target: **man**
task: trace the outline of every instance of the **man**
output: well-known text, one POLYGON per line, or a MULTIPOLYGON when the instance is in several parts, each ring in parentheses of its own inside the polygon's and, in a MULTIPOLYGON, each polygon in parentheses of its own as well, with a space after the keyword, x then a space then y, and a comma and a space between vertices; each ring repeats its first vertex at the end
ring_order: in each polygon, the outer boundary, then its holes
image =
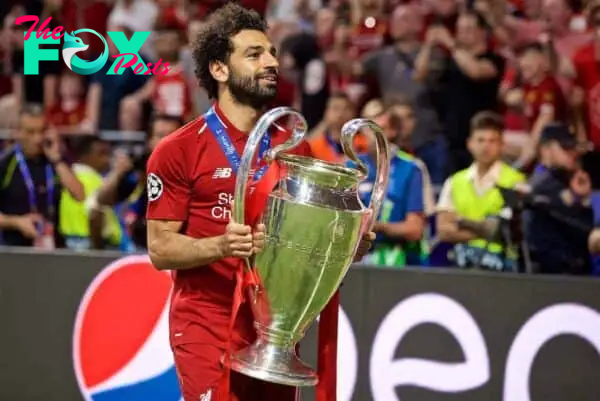
MULTIPOLYGON (((59 230, 65 238, 67 248, 75 250, 90 249, 91 245, 90 236, 89 209, 94 207, 89 201, 94 199, 94 194, 103 186, 103 176, 108 170, 110 166, 111 149, 110 144, 93 135, 86 135, 75 139, 74 149, 77 160, 73 165, 73 170, 76 176, 83 186, 85 194, 85 202, 76 201, 69 193, 63 192, 60 204, 60 219, 59 230)), ((122 232, 117 216, 111 208, 105 208, 103 212, 104 222, 101 233, 100 239, 105 242, 113 249, 119 249, 122 232)))
POLYGON ((535 43, 529 45, 522 49, 519 58, 521 84, 506 92, 504 100, 507 105, 522 112, 527 120, 527 132, 505 134, 505 154, 512 156, 517 160, 515 165, 521 167, 527 167, 535 158, 541 131, 548 122, 557 121, 563 122, 567 120, 567 102, 557 81, 551 72, 547 56, 542 45, 535 43))
MULTIPOLYGON (((426 225, 423 174, 412 156, 391 144, 397 135, 396 128, 391 121, 392 117, 390 110, 386 110, 373 119, 382 129, 391 147, 391 156, 388 188, 378 220, 373 229, 377 236, 373 249, 363 262, 384 266, 392 266, 398 268, 406 267, 407 265, 418 266, 427 264, 427 249, 422 241, 426 225)), ((368 176, 359 186, 359 195, 362 202, 367 206, 370 202, 377 171, 377 150, 374 135, 369 135, 368 153, 359 154, 359 158, 368 168, 368 176)), ((346 162, 349 167, 356 167, 354 162, 346 162)))
MULTIPOLYGON (((275 97, 278 77, 278 65, 273 46, 265 35, 266 25, 259 15, 231 2, 210 15, 198 38, 194 52, 197 75, 202 85, 216 102, 210 111, 164 139, 151 155, 148 165, 148 244, 150 257, 156 268, 174 270, 174 285, 170 315, 170 338, 184 401, 208 400, 213 401, 237 400, 286 401, 294 400, 296 388, 260 381, 232 372, 220 362, 223 357, 250 344, 255 338, 251 310, 243 295, 243 258, 249 257, 260 250, 264 241, 264 225, 252 227, 230 220, 235 178, 248 133, 254 127, 266 104, 275 97)), ((329 371, 330 377, 320 377, 321 385, 332 384, 325 389, 317 390, 319 400, 335 400, 335 371, 329 371)), ((275 125, 270 132, 270 148, 289 139, 289 133, 275 125)), ((304 144, 295 149, 296 154, 311 155, 308 145, 304 144)), ((337 322, 322 314, 321 324, 337 326, 337 322)), ((338 307, 335 299, 326 310, 334 314, 338 307)), ((335 341, 329 345, 335 351, 335 341)), ((368 247, 367 240, 362 245, 368 247)))
POLYGON ((77 201, 84 201, 84 188, 63 158, 58 135, 55 130, 48 129, 42 106, 28 105, 22 109, 19 119, 19 125, 16 135, 16 145, 0 156, 0 228, 5 246, 33 246, 37 248, 52 249, 63 245, 63 240, 56 229, 59 220, 58 211, 61 189, 65 188, 77 201))
POLYGON ((528 191, 534 196, 534 200, 539 200, 527 214, 525 232, 533 260, 539 268, 539 272, 551 274, 590 274, 591 268, 588 246, 588 239, 594 223, 594 217, 591 205, 591 185, 589 176, 579 168, 576 139, 563 124, 554 124, 546 127, 542 133, 541 142, 541 151, 546 170, 535 174, 530 181, 528 191))
MULTIPOLYGON (((443 172, 444 166, 440 167, 445 152, 439 152, 442 131, 431 88, 425 83, 414 79, 415 61, 421 47, 420 38, 423 25, 422 19, 415 5, 400 5, 395 8, 391 17, 390 36, 395 40, 393 44, 382 49, 368 54, 363 63, 357 66, 367 75, 377 79, 379 91, 384 99, 401 94, 414 105, 414 113, 416 117, 416 125, 410 142, 410 148, 414 150, 415 155, 423 160, 427 165, 436 184, 442 184, 445 177, 443 172)), ((436 59, 430 59, 431 64, 436 64, 439 71, 442 66, 441 51, 436 59)))
POLYGON ((460 16, 457 23, 456 39, 446 28, 435 24, 428 30, 425 44, 421 49, 415 61, 415 79, 425 80, 431 73, 433 49, 437 46, 441 46, 450 54, 446 60, 444 69, 439 79, 442 86, 440 108, 449 148, 450 170, 454 172, 465 168, 471 164, 471 157, 463 146, 468 136, 470 122, 474 115, 481 111, 498 109, 498 90, 504 71, 504 61, 502 57, 489 49, 485 20, 475 11, 465 11, 460 16))
POLYGON ((503 140, 502 135, 504 127, 502 117, 492 112, 480 112, 473 118, 470 136, 468 142, 468 148, 474 160, 473 164, 468 168, 458 172, 445 181, 438 203, 437 228, 439 240, 455 244, 454 252, 457 264, 461 267, 472 267, 503 271, 508 270, 515 271, 517 267, 517 256, 515 250, 507 248, 497 237, 497 221, 494 217, 499 215, 504 207, 504 199, 497 187, 513 188, 526 178, 519 172, 500 161, 503 140))
POLYGON ((582 142, 590 141, 593 147, 592 151, 583 156, 582 161, 584 169, 590 174, 594 190, 600 188, 600 121, 598 114, 600 107, 600 2, 594 2, 590 8, 589 15, 589 25, 592 29, 593 35, 593 40, 576 52, 573 62, 576 73, 575 86, 572 96, 572 101, 574 108, 575 122, 578 140, 582 142))
POLYGON ((113 168, 106 178, 102 186, 90 201, 93 210, 90 214, 90 222, 93 249, 103 249, 106 244, 102 239, 102 230, 105 225, 103 211, 108 207, 112 207, 126 201, 128 209, 126 225, 134 248, 146 249, 147 238, 145 217, 147 205, 146 183, 146 164, 150 154, 159 141, 183 125, 182 121, 176 117, 157 115, 152 119, 149 140, 145 153, 140 157, 132 159, 123 152, 117 152, 113 168))
MULTIPOLYGON (((311 133, 308 141, 312 155, 318 159, 334 163, 345 163, 346 158, 341 145, 341 131, 344 124, 349 120, 355 117, 355 108, 353 103, 349 97, 344 93, 339 92, 333 94, 328 100, 323 121, 314 128, 311 133)), ((354 147, 358 152, 362 152, 366 151, 366 138, 360 133, 355 136, 354 143, 354 147)))

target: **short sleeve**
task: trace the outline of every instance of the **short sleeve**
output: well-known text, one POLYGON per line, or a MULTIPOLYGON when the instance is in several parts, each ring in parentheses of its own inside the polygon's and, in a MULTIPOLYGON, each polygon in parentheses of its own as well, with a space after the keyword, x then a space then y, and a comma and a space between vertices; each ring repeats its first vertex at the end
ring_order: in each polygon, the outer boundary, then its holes
POLYGON ((180 144, 171 140, 162 140, 152 153, 147 164, 147 187, 148 197, 147 220, 163 220, 182 221, 186 220, 191 193, 189 183, 188 175, 185 168, 185 156, 180 144))
POLYGON ((415 165, 415 167, 411 176, 408 189, 409 189, 407 196, 407 213, 424 213, 423 184, 423 179, 421 171, 415 165))
POLYGON ((455 209, 452 198, 452 187, 451 180, 449 177, 444 183, 439 197, 437 206, 436 211, 439 212, 454 212, 455 209))

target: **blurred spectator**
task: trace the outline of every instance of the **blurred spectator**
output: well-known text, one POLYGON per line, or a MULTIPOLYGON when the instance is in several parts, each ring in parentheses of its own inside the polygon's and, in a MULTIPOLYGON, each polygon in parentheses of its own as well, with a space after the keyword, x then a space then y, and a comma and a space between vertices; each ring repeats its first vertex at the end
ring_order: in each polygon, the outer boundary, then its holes
POLYGON ((485 21, 478 13, 468 11, 461 14, 457 22, 456 38, 445 28, 439 25, 433 25, 427 33, 426 43, 419 54, 415 63, 415 76, 423 81, 431 72, 430 68, 434 45, 441 45, 451 53, 446 59, 445 67, 440 79, 443 86, 442 98, 443 102, 442 118, 448 142, 451 171, 456 171, 467 167, 472 159, 465 147, 465 143, 469 133, 469 124, 474 115, 483 110, 496 110, 498 105, 498 90, 500 81, 504 71, 504 60, 488 47, 485 21))
MULTIPOLYGON (((107 172, 110 166, 111 149, 109 144, 95 136, 78 137, 74 147, 77 162, 72 167, 75 175, 84 187, 85 197, 84 201, 75 200, 67 191, 63 191, 59 207, 60 213, 59 231, 65 239, 66 247, 73 250, 84 250, 91 249, 89 214, 89 209, 95 209, 97 205, 93 205, 94 195, 103 184, 103 174, 107 172)), ((118 250, 121 241, 122 231, 117 217, 114 211, 106 207, 103 211, 104 223, 102 233, 102 240, 112 249, 118 250)))
POLYGON ((589 13, 589 25, 593 29, 594 39, 590 43, 578 50, 574 57, 574 63, 576 74, 575 87, 572 99, 574 110, 578 141, 583 142, 590 141, 593 147, 592 151, 585 155, 583 160, 584 168, 591 176, 593 188, 600 189, 600 3, 596 2, 592 6, 589 13))
POLYGON ((59 221, 59 204, 62 188, 66 190, 78 201, 84 201, 84 189, 61 154, 60 138, 55 130, 49 130, 42 106, 36 105, 26 105, 22 110, 19 117, 19 125, 15 137, 17 145, 6 151, 0 159, 0 226, 3 230, 3 243, 12 246, 34 246, 38 248, 49 249, 62 246, 64 242, 58 230, 54 230, 59 221))
POLYGON ((103 249, 106 244, 97 240, 103 238, 102 231, 104 225, 102 211, 104 207, 112 207, 123 202, 127 203, 128 209, 125 223, 128 229, 128 233, 136 248, 141 249, 146 249, 146 222, 145 218, 147 203, 146 180, 146 163, 152 151, 161 139, 179 129, 184 124, 181 120, 172 116, 156 115, 151 124, 150 133, 146 151, 139 157, 129 157, 123 153, 119 153, 115 162, 115 167, 107 176, 102 187, 96 192, 96 197, 92 202, 97 206, 90 215, 91 237, 96 240, 93 244, 94 249, 103 249))
POLYGON ((68 69, 64 69, 60 77, 57 101, 46 111, 49 123, 57 129, 60 134, 80 134, 85 130, 81 128, 81 124, 84 120, 87 113, 84 92, 85 88, 82 76, 73 72, 68 69))
POLYGON ((411 102, 399 98, 388 102, 385 114, 375 119, 379 124, 383 124, 388 126, 396 132, 394 139, 391 139, 399 148, 409 154, 413 155, 413 161, 421 171, 422 177, 424 194, 423 195, 426 216, 433 215, 435 206, 434 199, 435 195, 432 183, 439 184, 432 179, 429 164, 433 167, 438 180, 442 183, 445 177, 444 170, 445 166, 446 152, 446 148, 441 148, 437 154, 428 154, 425 152, 413 152, 412 144, 413 142, 412 137, 415 133, 416 121, 414 108, 411 102), (429 165, 419 156, 423 155, 428 159, 429 165))
MULTIPOLYGON (((88 112, 85 120, 83 124, 89 132, 93 132, 98 129, 107 130, 114 130, 119 129, 119 112, 121 101, 125 96, 135 92, 144 86, 150 76, 148 75, 139 75, 134 73, 132 68, 128 68, 120 75, 107 75, 107 72, 113 63, 107 63, 103 68, 92 76, 87 98, 87 104, 88 112)), ((109 26, 109 31, 122 31, 129 41, 132 37, 133 31, 125 26, 109 26)), ((107 41, 109 48, 109 52, 110 58, 120 53, 112 41, 107 41)), ((145 54, 141 53, 142 61, 147 62, 148 58, 145 54)))
MULTIPOLYGON (((426 225, 423 182, 423 176, 413 157, 407 153, 402 151, 392 143, 398 133, 389 123, 390 115, 384 111, 374 118, 391 146, 390 160, 389 185, 380 213, 373 229, 377 234, 377 238, 372 250, 365 258, 364 262, 376 265, 394 266, 398 268, 410 265, 418 266, 427 264, 428 257, 427 248, 423 240, 426 225)), ((359 195, 362 202, 366 205, 370 203, 377 172, 377 149, 374 135, 370 134, 368 138, 368 151, 359 155, 359 160, 368 167, 368 176, 359 186, 359 195)), ((347 166, 356 167, 353 162, 347 162, 347 166)))
POLYGON ((351 48, 352 56, 359 57, 370 51, 378 49, 383 46, 387 34, 388 22, 384 14, 384 0, 350 0, 351 10, 351 22, 349 34, 349 44, 351 48))
MULTIPOLYGON (((340 142, 342 127, 347 121, 355 117, 355 108, 348 96, 342 93, 334 93, 328 100, 323 120, 310 132, 308 142, 315 158, 334 163, 344 163, 346 158, 340 142)), ((354 138, 354 150, 358 153, 366 152, 367 147, 367 142, 365 137, 359 132, 354 138)))
MULTIPOLYGON (((119 26, 126 27, 133 32, 140 31, 144 32, 153 31, 156 22, 159 15, 159 9, 154 0, 116 0, 108 19, 108 27, 114 27, 119 26)), ((152 47, 152 40, 148 40, 141 46, 140 54, 146 54, 149 58, 154 58, 154 53, 152 47)))
POLYGON ((505 142, 507 153, 517 159, 517 166, 527 166, 535 159, 539 138, 541 131, 547 123, 554 121, 566 122, 568 117, 567 102, 560 87, 551 72, 548 59, 542 46, 536 43, 524 47, 519 55, 520 75, 520 84, 516 83, 513 87, 504 93, 504 102, 510 107, 522 113, 526 119, 525 133, 506 133, 505 142))
POLYGON ((502 135, 504 128, 501 116, 490 112, 480 112, 473 117, 471 132, 468 143, 468 148, 475 160, 470 167, 451 176, 444 184, 437 207, 437 229, 440 240, 455 244, 454 250, 455 262, 459 267, 474 268, 482 268, 503 271, 516 271, 518 266, 518 254, 516 249, 508 248, 498 236, 498 217, 504 206, 504 200, 497 186, 513 188, 518 184, 524 182, 525 178, 521 173, 500 161, 503 140, 502 135))
MULTIPOLYGON (((390 31, 394 44, 383 49, 368 54, 362 64, 356 66, 366 74, 375 77, 379 85, 379 91, 384 98, 396 95, 402 95, 408 98, 414 106, 414 110, 407 116, 414 127, 414 132, 410 133, 411 144, 406 144, 420 158, 426 163, 431 173, 434 183, 441 185, 445 177, 445 146, 441 134, 442 130, 432 97, 430 86, 413 79, 415 61, 421 47, 419 38, 422 28, 422 20, 415 6, 405 5, 400 5, 394 11, 391 18, 390 31)), ((436 68, 440 70, 442 61, 438 55, 437 63, 435 58, 430 59, 429 71, 431 76, 436 68)))
POLYGON ((192 54, 192 46, 198 34, 202 28, 203 24, 202 20, 193 20, 189 22, 187 33, 188 33, 186 45, 183 46, 181 52, 181 63, 188 85, 190 91, 191 91, 194 110, 194 115, 202 115, 209 109, 212 103, 211 102, 206 91, 200 87, 194 72, 195 66, 192 54))
POLYGON ((155 114, 168 115, 186 121, 191 117, 192 109, 192 102, 188 79, 180 62, 181 43, 182 39, 179 31, 168 27, 155 32, 155 49, 157 57, 162 66, 157 74, 152 75, 145 85, 137 91, 122 99, 120 107, 120 128, 124 130, 140 130, 142 126, 143 109, 144 103, 149 101, 155 114))
POLYGON ((588 239, 593 226, 594 215, 591 206, 591 183, 588 175, 580 169, 577 160, 576 140, 565 125, 557 124, 547 126, 542 133, 541 141, 544 152, 545 171, 537 174, 531 179, 529 192, 543 200, 543 204, 537 205, 527 213, 525 234, 530 247, 532 259, 536 264, 539 272, 553 274, 591 274, 591 262, 588 247, 588 239))

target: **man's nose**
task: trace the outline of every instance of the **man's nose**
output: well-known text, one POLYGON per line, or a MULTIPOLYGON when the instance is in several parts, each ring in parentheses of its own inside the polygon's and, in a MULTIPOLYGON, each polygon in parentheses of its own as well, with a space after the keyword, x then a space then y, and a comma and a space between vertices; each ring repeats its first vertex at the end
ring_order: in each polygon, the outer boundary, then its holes
POLYGON ((270 53, 266 53, 264 64, 265 69, 266 68, 279 68, 279 61, 277 57, 270 53))

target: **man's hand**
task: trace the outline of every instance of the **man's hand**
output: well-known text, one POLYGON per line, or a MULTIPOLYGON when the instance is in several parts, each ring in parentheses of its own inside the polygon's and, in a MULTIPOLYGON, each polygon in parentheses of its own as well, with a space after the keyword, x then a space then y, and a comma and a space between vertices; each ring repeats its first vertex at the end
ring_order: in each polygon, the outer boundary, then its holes
POLYGON ((14 221, 13 224, 16 229, 23 235, 27 238, 32 239, 36 238, 39 234, 38 232, 37 225, 41 223, 43 219, 41 215, 37 214, 29 214, 21 216, 13 216, 14 221))
POLYGON ((570 187, 573 193, 578 196, 584 198, 588 197, 592 191, 592 187, 590 178, 587 172, 582 170, 578 170, 572 178, 570 183, 570 187))
POLYGON ((374 240, 375 240, 376 236, 375 232, 370 231, 363 234, 357 251, 353 260, 355 262, 360 261, 367 253, 370 249, 374 240))
POLYGON ((264 247, 265 243, 265 225, 263 224, 258 224, 255 229, 252 235, 253 235, 253 248, 252 253, 255 254, 261 252, 264 247))
MULTIPOLYGON (((224 234, 222 238, 223 257, 229 257, 248 258, 262 250, 264 246, 265 238, 265 228, 264 224, 258 224, 253 233, 252 226, 244 225, 237 223, 232 216, 224 234)), ((232 214, 234 209, 234 203, 232 200, 231 207, 232 214)))
POLYGON ((47 133, 46 136, 47 143, 44 145, 43 149, 46 156, 50 162, 55 163, 59 162, 62 156, 61 154, 59 136, 58 138, 58 133, 55 128, 50 128, 47 133))

